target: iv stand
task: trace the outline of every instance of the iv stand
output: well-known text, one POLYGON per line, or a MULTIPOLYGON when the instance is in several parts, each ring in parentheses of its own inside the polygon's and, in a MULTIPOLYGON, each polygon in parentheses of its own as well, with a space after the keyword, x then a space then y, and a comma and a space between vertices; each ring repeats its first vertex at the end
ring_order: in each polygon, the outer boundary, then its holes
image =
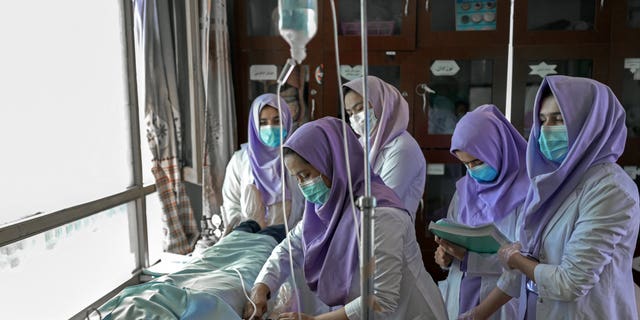
POLYGON ((363 83, 363 99, 365 114, 364 176, 365 180, 365 195, 358 199, 358 206, 360 207, 361 213, 362 247, 360 251, 360 259, 361 275, 360 279, 361 305, 361 319, 374 319, 374 315, 373 308, 375 301, 373 294, 373 277, 375 270, 375 261, 372 259, 373 255, 373 245, 372 241, 373 237, 374 209, 376 206, 376 200, 371 194, 371 177, 369 161, 370 143, 370 118, 367 110, 369 106, 368 99, 368 92, 367 79, 368 73, 367 22, 367 11, 366 0, 360 0, 361 22, 361 39, 363 83))

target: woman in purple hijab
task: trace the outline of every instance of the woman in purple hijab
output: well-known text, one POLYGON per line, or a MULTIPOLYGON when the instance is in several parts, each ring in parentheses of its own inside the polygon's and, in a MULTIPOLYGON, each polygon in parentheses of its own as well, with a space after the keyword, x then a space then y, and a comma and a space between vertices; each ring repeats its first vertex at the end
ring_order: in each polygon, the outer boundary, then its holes
MULTIPOLYGON (((282 211, 282 181, 286 182, 285 191, 286 206, 289 218, 287 222, 291 227, 301 219, 305 199, 296 187, 289 188, 296 183, 294 179, 282 175, 280 171, 280 117, 277 107, 277 98, 275 94, 268 93, 259 96, 252 102, 249 118, 248 133, 249 141, 241 146, 240 150, 234 153, 227 167, 222 190, 223 198, 223 221, 225 225, 225 235, 243 221, 254 220, 262 227, 268 225, 285 223, 282 211)), ((291 118, 289 109, 285 101, 281 99, 282 112, 283 134, 286 140, 291 130, 291 118)))
POLYGON ((395 191, 401 198, 413 219, 423 195, 426 177, 426 161, 420 147, 413 137, 407 131, 409 116, 409 110, 407 102, 395 87, 374 76, 367 76, 368 92, 368 108, 363 103, 363 78, 358 78, 345 84, 345 111, 350 117, 350 122, 353 129, 360 137, 360 142, 364 146, 365 111, 370 113, 370 149, 369 159, 372 170, 381 177, 385 184, 395 191))
POLYGON ((499 280, 497 294, 479 308, 482 314, 497 302, 508 300, 512 295, 508 292, 519 292, 521 298, 526 298, 526 319, 638 319, 631 266, 639 228, 640 216, 638 189, 631 179, 616 162, 624 150, 626 138, 625 111, 608 86, 590 79, 561 76, 549 76, 544 79, 538 92, 534 106, 535 119, 527 148, 527 171, 532 183, 525 200, 523 220, 519 234, 520 243, 505 246, 498 252, 504 267, 516 270, 528 278, 523 289, 519 281, 507 273, 499 280))
MULTIPOLYGON (((257 278, 252 293, 252 299, 257 306, 256 320, 266 312, 269 293, 275 292, 289 274, 290 253, 294 264, 304 269, 304 282, 331 311, 323 314, 323 319, 360 319, 361 303, 359 288, 360 282, 357 233, 360 213, 351 204, 348 188, 347 165, 351 168, 354 195, 355 199, 364 194, 363 152, 361 148, 351 148, 345 160, 342 128, 343 122, 338 119, 328 117, 302 125, 285 143, 285 163, 290 174, 295 176, 307 201, 303 220, 288 234, 291 244, 291 254, 287 241, 283 241, 273 252, 257 278)), ((375 266, 374 283, 377 314, 382 319, 445 319, 446 315, 442 299, 434 282, 424 268, 411 219, 403 204, 391 189, 385 185, 375 173, 371 178, 371 193, 377 200, 374 244, 375 266)), ((347 131, 347 146, 358 145, 357 138, 351 131, 347 131)), ((284 313, 277 319, 298 319, 296 313, 284 313)), ((245 319, 253 313, 253 306, 246 304, 245 319)), ((302 319, 313 319, 313 317, 301 314, 302 319)))
MULTIPOLYGON (((448 219, 456 223, 474 226, 492 223, 506 236, 515 240, 517 218, 522 210, 522 206, 529 184, 525 163, 526 141, 494 105, 483 105, 464 115, 457 124, 452 137, 450 152, 467 166, 467 174, 456 182, 456 192, 449 207, 448 219)), ((436 238, 439 245, 436 251, 435 260, 442 268, 449 269, 448 277, 441 285, 450 318, 457 319, 458 315, 472 309, 495 287, 502 270, 497 255, 480 254, 468 251, 445 240, 436 238)), ((497 319, 515 319, 517 315, 517 300, 506 305, 492 318, 497 319)))

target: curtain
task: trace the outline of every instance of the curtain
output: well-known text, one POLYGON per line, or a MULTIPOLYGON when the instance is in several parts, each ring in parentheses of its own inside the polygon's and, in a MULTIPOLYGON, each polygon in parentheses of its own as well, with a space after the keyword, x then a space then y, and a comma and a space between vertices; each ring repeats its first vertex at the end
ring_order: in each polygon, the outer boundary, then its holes
POLYGON ((203 74, 205 93, 205 119, 203 175, 203 214, 212 218, 214 231, 218 237, 223 228, 221 224, 220 209, 222 202, 222 195, 221 191, 227 164, 234 152, 237 138, 235 106, 231 74, 229 39, 229 33, 227 23, 227 9, 226 0, 204 0, 202 9, 204 25, 202 36, 202 57, 208 57, 203 59, 203 74))
POLYGON ((144 59, 138 59, 139 71, 138 75, 141 97, 145 110, 145 119, 147 126, 147 137, 153 157, 152 170, 162 205, 163 247, 165 251, 182 254, 191 252, 199 235, 197 223, 181 176, 182 136, 180 123, 181 119, 178 95, 175 54, 171 21, 171 13, 168 1, 157 0, 134 0, 134 7, 136 35, 136 50, 144 59))

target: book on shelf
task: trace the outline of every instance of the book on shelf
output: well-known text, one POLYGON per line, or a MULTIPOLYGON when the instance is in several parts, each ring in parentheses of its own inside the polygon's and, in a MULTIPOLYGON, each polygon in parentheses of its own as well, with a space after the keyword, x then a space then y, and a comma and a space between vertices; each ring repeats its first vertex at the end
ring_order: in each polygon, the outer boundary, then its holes
POLYGON ((478 253, 496 253, 502 245, 512 243, 493 223, 476 226, 470 226, 458 223, 445 219, 441 219, 435 222, 431 221, 428 227, 430 232, 439 237, 452 243, 463 247, 470 251, 478 253))

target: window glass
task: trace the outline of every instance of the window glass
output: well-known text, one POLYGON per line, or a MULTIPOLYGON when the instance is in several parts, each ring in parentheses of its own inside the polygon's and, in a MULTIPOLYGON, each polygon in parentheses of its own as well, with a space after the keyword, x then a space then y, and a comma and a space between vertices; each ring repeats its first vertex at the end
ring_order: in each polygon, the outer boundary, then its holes
POLYGON ((0 158, 0 192, 3 196, 0 205, 0 225, 37 213, 47 213, 110 195, 124 190, 132 184, 132 176, 127 105, 127 89, 119 3, 111 1, 89 1, 75 0, 53 1, 37 0, 12 2, 9 9, 0 10, 0 36, 4 48, 14 48, 3 52, 0 61, 0 88, 3 112, 0 121, 3 154, 0 158), (77 14, 81 12, 98 14, 77 14))
POLYGON ((135 206, 131 203, 122 205, 11 244, 0 248, 0 300, 3 306, 0 310, 0 319, 67 319, 73 316, 121 284, 130 279, 137 263, 129 232, 135 218, 134 211, 135 206))
POLYGON ((151 265, 159 260, 163 251, 163 240, 162 217, 162 205, 157 192, 155 192, 146 196, 146 209, 147 229, 149 256, 149 262, 151 265))

